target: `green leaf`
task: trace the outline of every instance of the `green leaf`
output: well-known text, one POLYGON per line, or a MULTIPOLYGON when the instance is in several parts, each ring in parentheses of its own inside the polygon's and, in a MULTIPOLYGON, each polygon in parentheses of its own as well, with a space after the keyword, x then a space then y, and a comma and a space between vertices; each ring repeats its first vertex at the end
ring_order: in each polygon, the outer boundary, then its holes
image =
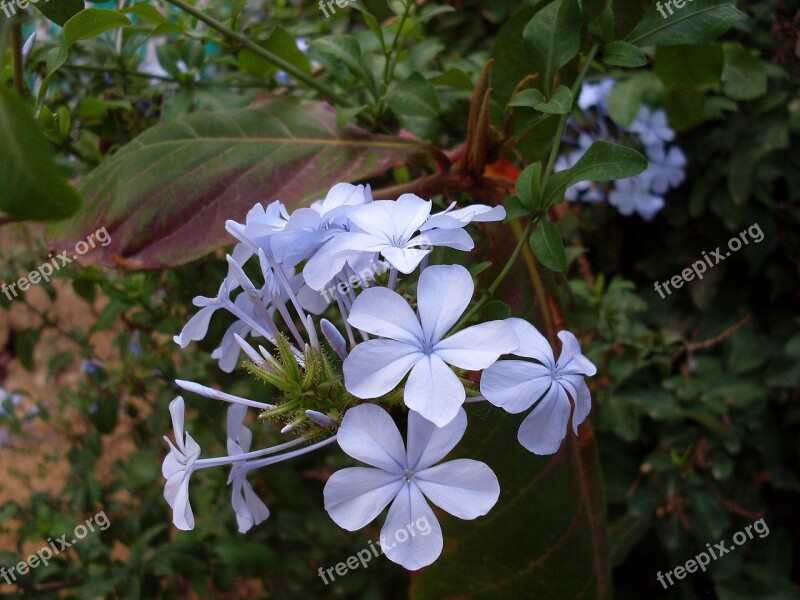
POLYGON ((581 16, 577 0, 556 0, 536 13, 524 28, 523 37, 528 44, 533 62, 541 75, 542 86, 545 91, 550 91, 555 73, 578 54, 580 42, 581 16))
POLYGON ((113 234, 108 246, 95 248, 85 259, 130 268, 165 268, 190 262, 233 240, 223 227, 226 219, 242 220, 255 203, 280 199, 291 207, 323 197, 332 185, 341 181, 356 181, 382 174, 397 164, 427 153, 425 143, 374 135, 351 125, 337 131, 335 113, 328 104, 282 97, 272 99, 257 107, 192 114, 154 126, 109 157, 81 181, 80 190, 87 204, 76 217, 51 229, 48 236, 55 247, 67 247, 104 226, 113 234))
POLYGON ((646 13, 638 25, 626 36, 625 41, 638 46, 662 46, 688 44, 706 44, 712 42, 738 20, 746 18, 745 14, 738 10, 730 0, 678 0, 687 3, 679 8, 673 0, 671 15, 663 2, 654 4, 646 13))
POLYGON ((573 167, 553 174, 549 179, 544 194, 545 206, 562 201, 567 188, 578 182, 586 180, 600 182, 622 179, 633 176, 645 170, 648 164, 647 159, 637 151, 628 147, 603 141, 596 141, 592 145, 573 167))
POLYGON ((567 268, 567 258, 565 249, 559 232, 556 226, 551 222, 547 220, 543 220, 538 225, 531 236, 529 241, 531 249, 538 260, 546 267, 554 271, 561 272, 567 268))
POLYGON ((145 21, 157 24, 163 24, 168 22, 167 17, 157 10, 152 4, 142 2, 123 9, 122 12, 135 14, 136 15, 145 21))
POLYGON ((497 505, 486 515, 467 522, 444 513, 440 519, 445 541, 444 550, 436 562, 420 571, 412 579, 410 600, 497 600, 514 599, 559 600, 610 600, 611 596, 605 521, 605 507, 596 448, 591 437, 576 439, 570 429, 561 450, 556 455, 544 457, 531 454, 516 441, 521 415, 509 415, 498 409, 471 404, 467 406, 470 425, 467 434, 455 451, 455 456, 479 460, 489 465, 498 477, 501 492, 497 505))
POLYGON ((596 17, 589 22, 587 29, 591 36, 601 43, 610 43, 614 38, 614 22, 613 11, 611 7, 605 7, 596 17))
POLYGON ((719 84, 721 78, 724 59, 723 48, 717 45, 675 45, 657 48, 654 65, 654 72, 665 85, 675 88, 688 88, 719 84))
POLYGON ((530 215, 531 211, 522 204, 518 196, 512 195, 507 198, 503 204, 504 208, 506 211, 506 218, 503 222, 507 223, 521 217, 530 215))
POLYGON ((81 203, 79 198, 55 164, 53 150, 25 104, 14 92, 5 86, 0 85, 0 146, 3 150, 3 158, 0 162, 0 210, 17 219, 50 220, 62 219, 71 215, 79 209, 81 203))
POLYGON ((19 359, 21 364, 27 371, 32 372, 35 366, 35 351, 36 345, 40 337, 41 330, 35 329, 28 329, 14 333, 13 342, 14 356, 19 359))
POLYGON ((419 117, 434 118, 439 115, 440 107, 438 96, 434 87, 418 72, 414 72, 408 78, 394 86, 389 92, 386 100, 389 107, 397 114, 419 117))
POLYGON ((670 126, 679 132, 690 129, 704 122, 706 118, 705 107, 705 93, 695 90, 670 90, 664 98, 664 107, 669 117, 670 126))
POLYGON ((63 32, 65 44, 68 48, 77 41, 90 39, 110 30, 131 25, 130 19, 119 11, 104 9, 88 8, 81 11, 72 17, 65 23, 63 32))
MULTIPOLYGON (((261 47, 282 58, 305 73, 311 73, 310 61, 307 55, 298 48, 295 38, 283 28, 277 26, 268 39, 259 43, 261 47)), ((238 55, 238 60, 241 67, 251 74, 262 77, 277 71, 277 66, 259 56, 247 48, 243 48, 238 55)))
POLYGON ((546 100, 540 91, 536 89, 532 89, 524 90, 516 95, 509 104, 509 106, 532 108, 540 112, 548 114, 568 114, 572 106, 573 97, 569 88, 563 85, 559 85, 549 100, 546 100))
POLYGON ((345 66, 359 81, 364 83, 371 94, 377 101, 377 87, 373 73, 369 68, 362 54, 360 46, 356 38, 351 35, 334 35, 320 38, 311 42, 310 46, 313 50, 330 55, 345 66))
POLYGON ((516 182, 515 187, 516 192, 522 205, 533 211, 538 211, 541 207, 541 193, 540 186, 542 166, 541 162, 537 162, 526 167, 519 175, 516 182))
POLYGON ((763 64, 739 43, 728 43, 723 45, 724 57, 724 65, 722 73, 722 88, 724 93, 730 97, 739 100, 749 100, 754 99, 766 93, 767 87, 767 73, 763 64))
POLYGON ((51 21, 63 27, 70 18, 77 14, 85 8, 84 0, 56 0, 52 2, 39 0, 34 6, 46 17, 51 21))
POLYGON ((645 72, 635 77, 615 84, 610 93, 607 102, 607 106, 610 118, 619 125, 626 127, 634 120, 641 106, 648 97, 660 98, 664 87, 658 78, 649 72, 645 72))
POLYGON ((643 66, 647 64, 647 57, 641 49, 634 45, 624 41, 618 40, 606 44, 603 49, 602 60, 605 64, 615 66, 635 68, 643 66))

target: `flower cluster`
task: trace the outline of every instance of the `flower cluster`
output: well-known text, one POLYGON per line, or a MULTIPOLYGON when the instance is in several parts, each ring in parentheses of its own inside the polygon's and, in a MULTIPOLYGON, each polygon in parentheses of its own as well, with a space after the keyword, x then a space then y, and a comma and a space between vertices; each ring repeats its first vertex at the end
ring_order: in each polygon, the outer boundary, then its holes
POLYGON ((468 458, 441 462, 463 437, 468 425, 464 402, 487 401, 513 414, 534 407, 519 429, 519 441, 534 454, 556 453, 572 421, 574 432, 589 413, 591 399, 583 376, 595 374, 595 367, 581 354, 577 339, 566 330, 558 334, 563 346, 558 361, 546 339, 530 324, 520 319, 495 320, 466 326, 475 283, 467 269, 460 265, 430 264, 432 251, 439 246, 468 252, 475 245, 466 227, 472 223, 503 220, 503 208, 478 205, 432 213, 433 203, 408 193, 395 200, 373 200, 369 188, 342 183, 333 187, 324 199, 290 213, 280 202, 253 207, 243 223, 228 221, 225 227, 239 241, 228 258, 228 273, 215 297, 196 297, 194 303, 200 309, 174 340, 183 347, 206 336, 211 318, 221 309, 236 317, 212 355, 226 373, 233 370, 244 352, 246 369, 278 390, 271 403, 240 397, 190 381, 176 381, 184 391, 230 404, 227 425, 227 456, 201 459, 201 448, 184 427, 185 403, 179 395, 170 405, 175 439, 163 464, 166 496, 177 528, 193 529, 194 519, 189 498, 189 481, 195 470, 228 465, 233 507, 242 533, 269 518, 269 510, 247 481, 251 471, 337 443, 345 453, 370 466, 347 468, 332 475, 324 489, 325 507, 333 520, 348 531, 364 527, 390 505, 381 537, 385 539, 424 516, 432 526, 432 532, 383 549, 390 559, 412 570, 432 563, 443 550, 442 532, 428 502, 460 518, 471 520, 487 513, 499 499, 499 482, 488 465, 468 458), (248 409, 259 411, 261 420, 279 423, 288 442, 252 451, 253 435, 245 424, 248 409), (408 410, 406 443, 393 419, 408 410), (244 264, 252 260, 261 276, 254 282, 244 264), (467 373, 484 372, 479 385, 467 373), (518 359, 498 360, 504 355, 515 355, 518 359))
POLYGON ((610 191, 606 185, 584 181, 567 188, 566 197, 571 201, 596 202, 606 200, 626 216, 636 213, 646 220, 651 220, 665 205, 665 195, 669 190, 682 184, 685 178, 686 157, 677 145, 667 146, 675 137, 675 131, 669 127, 665 111, 642 106, 632 123, 626 127, 617 126, 608 118, 607 99, 616 82, 610 78, 594 83, 583 84, 578 104, 586 117, 585 122, 578 123, 571 119, 567 123, 571 132, 565 140, 574 143, 575 149, 558 157, 554 169, 560 171, 572 167, 584 154, 594 141, 598 139, 612 141, 622 138, 644 149, 649 162, 648 168, 638 175, 615 181, 610 191))

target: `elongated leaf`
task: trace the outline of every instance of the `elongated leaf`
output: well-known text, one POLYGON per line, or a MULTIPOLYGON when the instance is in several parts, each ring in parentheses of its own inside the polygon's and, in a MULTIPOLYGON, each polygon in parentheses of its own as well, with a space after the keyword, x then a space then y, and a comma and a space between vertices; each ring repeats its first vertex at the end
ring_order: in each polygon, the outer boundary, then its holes
POLYGON ((641 21, 624 40, 638 46, 661 46, 685 44, 705 44, 713 41, 730 27, 735 21, 746 18, 745 14, 738 10, 730 0, 688 0, 684 7, 678 9, 673 2, 671 14, 663 2, 654 4, 645 14, 641 21))
POLYGON ((41 13, 51 21, 63 27, 66 22, 73 16, 83 10, 85 6, 84 0, 56 0, 52 1, 41 0, 33 4, 41 13))
POLYGON ((0 145, 3 157, 0 164, 0 210, 18 219, 52 220, 64 218, 74 213, 80 206, 80 199, 53 162, 54 154, 49 143, 34 120, 30 110, 17 95, 5 86, 0 85, 0 145))
POLYGON ((637 67, 644 66, 647 62, 647 57, 641 49, 634 45, 624 41, 619 40, 610 42, 604 46, 602 59, 605 64, 624 67, 637 67))
POLYGON ((567 188, 577 182, 586 180, 602 182, 626 178, 637 174, 645 170, 648 164, 647 159, 634 149, 603 141, 596 141, 586 152, 573 167, 556 173, 548 180, 544 195, 547 204, 561 201, 567 188))
POLYGON ((535 14, 526 26, 523 32, 523 37, 530 47, 533 53, 532 57, 541 74, 544 91, 549 92, 555 73, 578 53, 580 40, 580 10, 577 0, 556 0, 535 14))
POLYGON ((564 271, 567 267, 567 255, 559 232, 556 226, 551 222, 547 220, 542 220, 533 233, 530 239, 530 247, 536 257, 545 267, 558 272, 564 271))
POLYGON ((110 30, 131 25, 129 18, 121 13, 113 10, 90 8, 81 11, 69 19, 64 25, 64 40, 67 48, 77 41, 90 39, 110 30))
POLYGON ((497 408, 468 406, 469 426, 466 437, 457 448, 458 455, 486 462, 497 474, 501 489, 500 500, 490 513, 473 521, 462 521, 445 514, 441 520, 444 537, 444 552, 438 560, 414 577, 411 593, 411 600, 489 600, 512 599, 561 600, 605 600, 611 598, 605 537, 604 503, 596 450, 590 432, 577 441, 570 430, 560 452, 551 457, 534 456, 521 446, 516 438, 522 415, 509 415, 497 408))
POLYGON ((676 88, 687 88, 718 84, 721 78, 724 59, 724 55, 722 47, 718 45, 677 45, 657 48, 655 57, 654 72, 665 85, 676 88))
POLYGON ((136 268, 159 268, 184 264, 232 241, 223 226, 227 219, 242 219, 254 203, 280 199, 291 207, 322 197, 334 183, 370 178, 426 150, 421 143, 372 135, 351 125, 337 131, 334 111, 324 103, 277 98, 255 108, 193 114, 153 127, 109 158, 81 182, 79 188, 86 202, 84 209, 74 218, 50 231, 52 243, 62 248, 105 226, 113 239, 107 247, 98 247, 85 257, 104 264, 136 268))
POLYGON ((415 72, 406 79, 395 86, 389 93, 387 97, 387 103, 394 112, 403 115, 434 118, 440 113, 440 105, 435 88, 419 73, 415 72))
POLYGON ((560 84, 549 100, 546 100, 540 91, 536 89, 531 89, 525 90, 516 95, 509 104, 509 106, 520 107, 529 107, 546 114, 566 114, 571 110, 573 99, 572 94, 569 88, 560 84))
POLYGON ((722 73, 722 83, 725 94, 736 99, 747 100, 756 98, 767 92, 767 81, 766 70, 760 61, 740 44, 736 43, 724 44, 724 51, 725 61, 722 73))

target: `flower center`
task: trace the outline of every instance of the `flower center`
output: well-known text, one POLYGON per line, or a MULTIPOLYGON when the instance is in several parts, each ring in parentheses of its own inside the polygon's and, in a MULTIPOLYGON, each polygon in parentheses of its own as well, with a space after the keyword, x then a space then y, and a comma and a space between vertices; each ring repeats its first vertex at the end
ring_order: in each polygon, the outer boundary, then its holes
POLYGON ((403 474, 403 478, 405 482, 410 484, 413 480, 415 476, 414 472, 408 469, 406 469, 403 474))

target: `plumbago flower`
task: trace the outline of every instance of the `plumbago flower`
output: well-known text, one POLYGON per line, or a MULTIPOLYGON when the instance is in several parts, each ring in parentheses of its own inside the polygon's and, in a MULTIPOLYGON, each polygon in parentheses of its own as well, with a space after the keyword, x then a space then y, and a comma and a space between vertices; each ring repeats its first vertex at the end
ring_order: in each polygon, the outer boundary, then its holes
POLYGON ((433 563, 442 551, 443 541, 441 528, 427 500, 454 516, 464 519, 474 519, 487 513, 498 500, 500 489, 497 477, 485 463, 469 459, 458 459, 437 465, 457 444, 464 435, 467 425, 466 413, 461 408, 446 427, 439 428, 413 411, 409 414, 407 449, 394 422, 386 411, 378 406, 366 404, 348 410, 338 433, 339 446, 350 456, 368 464, 374 468, 352 467, 337 471, 328 481, 324 490, 325 508, 336 523, 350 531, 360 529, 373 520, 391 503, 380 537, 382 549, 390 559, 413 571, 433 563), (424 518, 431 525, 427 535, 414 535, 413 524, 424 518), (401 543, 396 532, 410 532, 401 543))
MULTIPOLYGON (((373 200, 369 188, 344 183, 334 186, 324 199, 290 213, 279 201, 249 210, 244 224, 229 220, 225 226, 238 242, 228 260, 228 272, 215 297, 196 296, 194 303, 200 309, 174 340, 183 348, 206 337, 212 317, 221 310, 236 318, 213 353, 223 371, 231 372, 244 354, 244 368, 273 389, 268 402, 241 397, 191 381, 175 381, 186 392, 228 404, 227 455, 201 459, 201 447, 184 428, 185 404, 180 395, 170 405, 174 434, 161 470, 166 480, 164 495, 173 512, 173 523, 180 529, 193 529, 195 522, 189 495, 189 480, 198 469, 228 467, 231 501, 239 531, 245 532, 268 519, 271 512, 247 479, 253 471, 339 443, 344 453, 371 466, 347 468, 332 475, 324 489, 325 508, 336 523, 351 531, 367 525, 391 503, 383 529, 384 549, 390 559, 412 570, 432 563, 442 551, 443 534, 428 502, 458 517, 470 520, 487 513, 499 499, 499 483, 488 465, 466 458, 438 464, 460 441, 468 425, 462 405, 467 399, 512 405, 514 392, 504 392, 506 364, 519 361, 496 361, 508 352, 534 357, 553 368, 553 389, 565 387, 581 406, 576 425, 588 411, 588 390, 573 381, 578 368, 589 371, 573 351, 572 367, 549 359, 537 342, 538 354, 531 355, 517 320, 491 321, 463 327, 479 311, 476 304, 468 311, 475 287, 471 275, 462 265, 429 265, 434 248, 442 246, 467 251, 475 245, 466 227, 505 218, 503 208, 480 205, 454 207, 432 214, 432 202, 409 194, 394 200, 373 200), (290 435, 290 439, 253 450, 255 435, 245 424, 248 411, 257 410, 260 422, 279 426, 267 436, 290 435), (406 446, 387 409, 409 418, 406 446), (415 536, 409 527, 424 517, 432 528, 415 536), (484 397, 466 371, 483 371, 484 397), (394 535, 400 528, 410 531, 404 542, 394 535)), ((531 445, 551 449, 553 437, 563 437, 566 425, 557 420, 539 420, 538 404, 533 413, 542 424, 531 445)), ((567 394, 558 392, 555 399, 562 404, 567 394)))
POLYGON ((405 405, 440 427, 450 422, 457 414, 466 396, 464 387, 449 365, 468 370, 479 370, 490 366, 500 355, 516 350, 518 342, 512 329, 503 321, 493 321, 466 328, 449 337, 445 336, 466 309, 474 289, 472 278, 464 267, 456 265, 429 266, 420 277, 418 287, 418 317, 411 309, 406 300, 392 290, 373 288, 365 291, 355 301, 348 320, 354 327, 386 339, 369 340, 355 347, 344 363, 345 384, 350 392, 360 398, 377 398, 388 393, 410 372, 404 394, 405 405))
POLYGON ((554 171, 560 171, 572 167, 585 153, 595 140, 613 141, 635 146, 646 153, 650 166, 643 172, 630 178, 618 180, 611 184, 582 181, 569 187, 564 194, 569 201, 580 201, 590 203, 606 200, 624 216, 638 215, 646 221, 651 221, 666 204, 665 196, 669 190, 679 187, 685 179, 686 157, 678 146, 667 147, 676 137, 675 131, 669 126, 667 114, 664 110, 641 106, 633 122, 627 125, 616 123, 609 117, 608 100, 616 82, 609 77, 596 83, 586 83, 582 87, 578 102, 583 114, 581 119, 570 118, 567 123, 568 132, 563 139, 576 148, 559 156, 556 161, 554 171))
POLYGON ((574 433, 589 414, 591 406, 590 392, 583 378, 596 374, 596 367, 581 353, 579 343, 573 334, 567 331, 560 331, 558 336, 562 343, 562 350, 557 362, 548 342, 534 326, 521 319, 511 318, 506 320, 518 337, 520 347, 513 353, 518 356, 535 359, 538 363, 514 360, 500 360, 484 371, 481 381, 480 390, 489 402, 511 413, 523 412, 536 404, 533 410, 523 421, 518 433, 519 442, 531 452, 542 455, 553 454, 558 450, 565 435, 572 410, 568 396, 572 398, 575 404, 572 420, 574 433))

